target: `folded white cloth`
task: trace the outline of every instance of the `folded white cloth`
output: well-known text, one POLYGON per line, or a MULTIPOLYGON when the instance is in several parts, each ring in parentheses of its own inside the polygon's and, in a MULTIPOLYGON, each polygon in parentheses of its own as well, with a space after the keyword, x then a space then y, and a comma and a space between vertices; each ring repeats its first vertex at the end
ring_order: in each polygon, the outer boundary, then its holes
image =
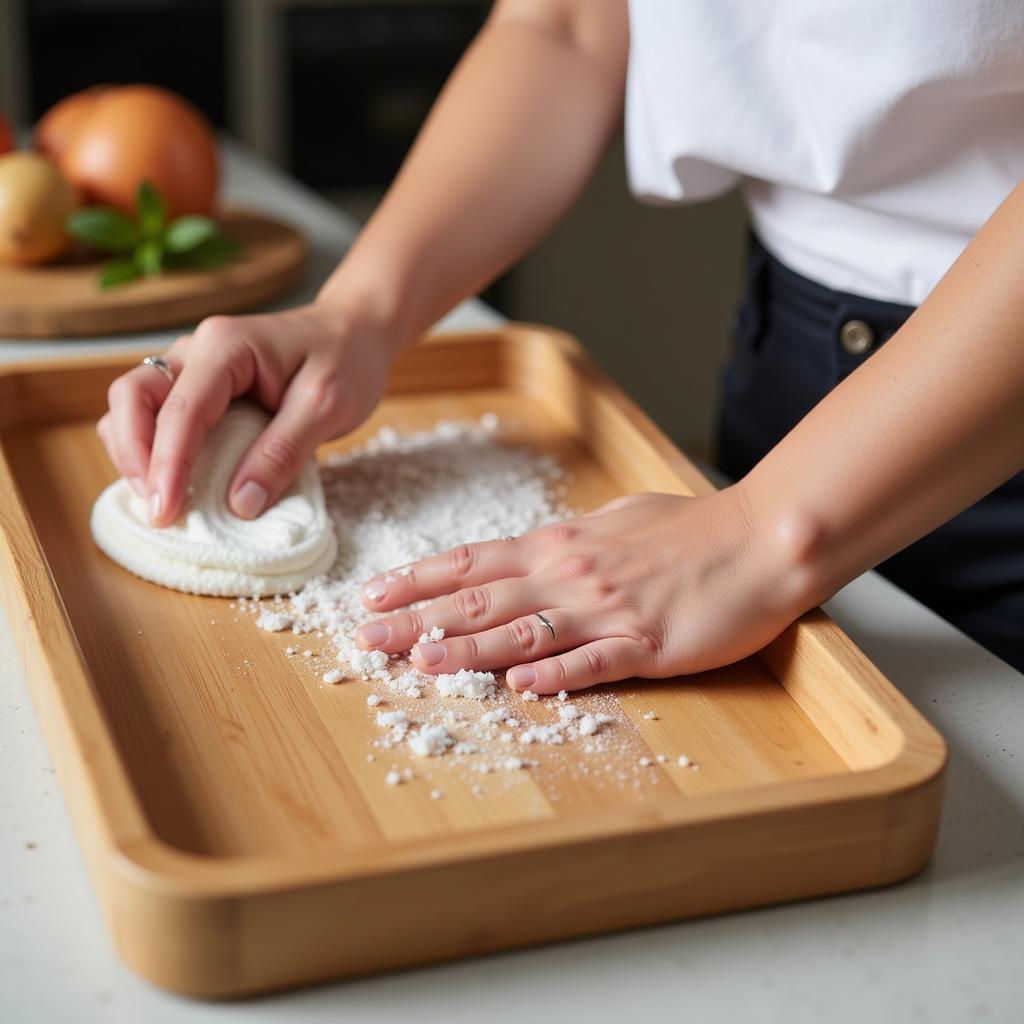
POLYGON ((192 468, 190 489, 181 514, 172 525, 159 529, 148 526, 145 501, 137 498, 124 478, 107 487, 95 502, 90 524, 95 542, 109 557, 139 577, 184 592, 220 596, 261 596, 291 592, 312 577, 326 572, 336 559, 337 544, 333 526, 327 514, 317 463, 311 459, 282 498, 255 520, 241 520, 227 508, 227 489, 239 461, 270 420, 263 410, 247 402, 236 402, 209 432, 192 468))

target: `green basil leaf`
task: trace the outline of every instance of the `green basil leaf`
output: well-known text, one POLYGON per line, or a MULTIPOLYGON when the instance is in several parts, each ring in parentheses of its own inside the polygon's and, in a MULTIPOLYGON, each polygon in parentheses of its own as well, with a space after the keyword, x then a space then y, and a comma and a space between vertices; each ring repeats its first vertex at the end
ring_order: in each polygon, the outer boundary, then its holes
POLYGON ((224 266, 237 258, 242 247, 236 240, 219 233, 185 253, 167 253, 166 266, 178 269, 212 269, 224 266))
POLYGON ((104 291, 137 279, 142 276, 142 272, 136 265, 133 259, 128 256, 110 261, 102 269, 99 280, 99 290, 104 291))
POLYGON ((65 230, 73 237, 99 250, 113 252, 127 252, 132 250, 138 242, 139 236, 138 230, 134 222, 124 214, 111 208, 101 207, 89 207, 77 211, 68 216, 65 221, 65 230))
POLYGON ((168 252, 177 253, 185 253, 195 249, 215 236, 218 232, 218 226, 211 218, 195 215, 185 215, 173 220, 164 233, 164 245, 168 252))
POLYGON ((138 188, 137 201, 138 216, 141 233, 144 238, 158 238, 163 231, 166 219, 164 203, 157 189, 147 181, 143 181, 138 188))
POLYGON ((134 255, 135 263, 139 270, 147 276, 156 276, 161 272, 163 260, 163 248, 158 239, 146 239, 136 249, 134 255))

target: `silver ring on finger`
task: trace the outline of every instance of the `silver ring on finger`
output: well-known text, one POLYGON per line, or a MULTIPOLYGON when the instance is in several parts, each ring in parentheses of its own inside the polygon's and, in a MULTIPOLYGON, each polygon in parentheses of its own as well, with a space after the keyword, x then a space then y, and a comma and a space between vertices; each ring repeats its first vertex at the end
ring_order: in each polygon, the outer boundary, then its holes
POLYGON ((173 369, 167 361, 158 356, 146 356, 141 361, 141 366, 149 366, 155 368, 164 376, 172 386, 175 381, 175 375, 173 369))
POLYGON ((535 614, 545 627, 550 635, 552 640, 556 642, 556 632, 552 623, 546 616, 539 612, 533 614, 535 614))

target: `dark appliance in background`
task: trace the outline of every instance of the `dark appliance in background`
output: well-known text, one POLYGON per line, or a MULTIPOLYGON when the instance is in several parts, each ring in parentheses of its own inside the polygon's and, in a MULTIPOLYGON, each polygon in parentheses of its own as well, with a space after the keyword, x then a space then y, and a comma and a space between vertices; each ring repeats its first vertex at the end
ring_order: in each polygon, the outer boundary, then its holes
POLYGON ((309 6, 289 4, 282 13, 287 39, 291 170, 302 180, 316 188, 333 190, 386 184, 393 177, 449 73, 484 21, 490 2, 379 1, 309 6))
POLYGON ((30 115, 35 122, 51 105, 68 94, 95 84, 149 82, 167 87, 191 100, 221 129, 227 123, 226 36, 226 0, 25 0, 24 6, 29 58, 28 98, 30 115))

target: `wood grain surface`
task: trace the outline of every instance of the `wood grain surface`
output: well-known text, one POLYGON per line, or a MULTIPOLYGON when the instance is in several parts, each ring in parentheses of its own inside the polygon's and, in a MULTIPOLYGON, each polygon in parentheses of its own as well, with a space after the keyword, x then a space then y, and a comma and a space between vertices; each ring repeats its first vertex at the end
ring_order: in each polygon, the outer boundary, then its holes
MULTIPOLYGON (((116 946, 129 965, 159 985, 200 995, 231 995, 618 927, 885 883, 919 869, 934 845, 946 752, 942 740, 820 611, 790 629, 759 658, 698 676, 655 682, 635 680, 574 701, 584 707, 617 697, 626 719, 615 736, 616 752, 629 763, 667 753, 671 760, 619 780, 580 765, 588 759, 576 745, 530 751, 541 763, 533 770, 486 780, 476 793, 451 758, 413 759, 400 750, 368 762, 378 729, 366 704, 367 684, 322 685, 314 660, 285 657, 292 636, 263 633, 230 600, 180 595, 138 579, 107 560, 90 541, 87 516, 97 493, 114 475, 92 430, 110 380, 126 364, 105 359, 3 371, 0 380, 0 521, 7 554, 5 600, 19 623, 30 685, 116 946), (382 777, 392 764, 416 769, 416 782, 388 788, 382 777), (681 751, 701 765, 696 771, 674 763, 681 751)), ((593 368, 571 340, 541 328, 511 327, 493 333, 440 337, 412 351, 396 370, 389 395, 368 425, 333 448, 355 445, 384 423, 402 430, 493 411, 513 426, 505 439, 553 453, 570 472, 569 504, 585 510, 630 490, 706 493, 710 485, 637 409, 593 368)), ((541 702, 522 706, 521 718, 548 718, 541 702)))
POLYGON ((239 259, 214 270, 169 272, 102 292, 97 287, 100 262, 70 258, 47 266, 19 267, 0 264, 0 337, 35 338, 74 337, 142 331, 177 325, 193 325, 208 315, 241 311, 263 304, 293 287, 301 277, 308 253, 306 242, 298 232, 282 222, 251 212, 229 209, 220 218, 224 231, 242 245, 239 259))

